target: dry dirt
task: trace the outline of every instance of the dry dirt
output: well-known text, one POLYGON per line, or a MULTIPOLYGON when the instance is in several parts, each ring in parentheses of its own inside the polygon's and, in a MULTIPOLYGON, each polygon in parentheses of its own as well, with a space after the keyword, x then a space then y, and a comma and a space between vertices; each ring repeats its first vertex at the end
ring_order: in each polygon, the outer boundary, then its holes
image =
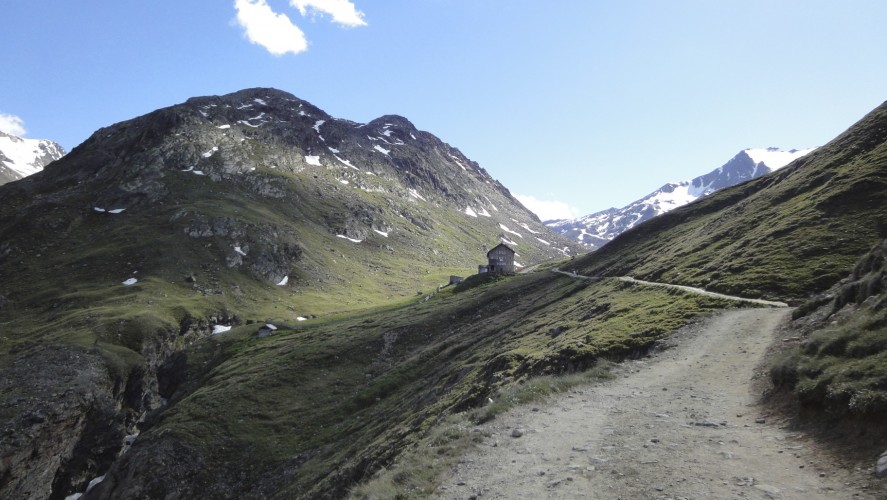
POLYGON ((607 383, 576 389, 532 406, 518 408, 477 429, 490 437, 441 480, 440 498, 554 499, 593 498, 616 499, 687 498, 691 499, 758 498, 814 499, 887 498, 884 481, 874 477, 870 468, 846 466, 818 447, 812 437, 792 430, 758 403, 754 381, 767 376, 760 364, 779 327, 791 312, 786 309, 748 309, 728 311, 679 331, 667 341, 670 347, 648 358, 626 363, 617 369, 617 378, 607 383))

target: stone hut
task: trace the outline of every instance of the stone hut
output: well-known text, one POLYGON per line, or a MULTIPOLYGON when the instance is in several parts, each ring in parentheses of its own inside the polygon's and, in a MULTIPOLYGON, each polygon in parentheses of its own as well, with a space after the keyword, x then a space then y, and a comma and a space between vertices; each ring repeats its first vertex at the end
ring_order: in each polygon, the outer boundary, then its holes
POLYGON ((478 274, 489 273, 515 273, 514 259, 515 251, 505 244, 499 244, 487 253, 488 265, 479 265, 478 270, 478 274))

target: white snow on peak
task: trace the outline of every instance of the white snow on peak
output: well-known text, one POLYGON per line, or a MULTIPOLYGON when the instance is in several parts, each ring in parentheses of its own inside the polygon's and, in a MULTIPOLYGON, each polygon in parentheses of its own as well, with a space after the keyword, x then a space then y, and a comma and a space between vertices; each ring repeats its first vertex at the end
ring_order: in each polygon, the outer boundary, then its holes
POLYGON ((270 329, 268 330, 274 331, 278 329, 276 326, 270 323, 266 323, 265 326, 265 328, 270 329))
POLYGON ((111 214, 119 214, 126 210, 127 209, 121 208, 117 208, 119 209, 114 209, 108 210, 108 213, 111 214))
POLYGON ((49 152, 57 153, 57 159, 64 154, 48 140, 26 139, 0 132, 0 152, 10 161, 0 161, 0 166, 5 166, 15 172, 23 178, 38 172, 43 169, 38 160, 49 152))
POLYGON ((326 124, 326 120, 317 120, 313 126, 312 128, 319 134, 320 134, 320 128, 325 122, 326 124))
POLYGON ((537 240, 545 245, 550 246, 551 244, 551 243, 547 241, 540 238, 536 237, 537 240))
POLYGON ((94 211, 101 213, 105 213, 107 210, 103 208, 98 207, 94 207, 94 211))
POLYGON ((206 174, 203 171, 199 170, 192 170, 191 172, 196 175, 203 176, 206 174))
POLYGON ((231 326, 221 325, 215 325, 212 330, 212 334, 215 335, 227 332, 231 330, 232 328, 231 326))
POLYGON ((342 184, 347 185, 349 184, 349 182, 348 180, 341 179, 338 181, 342 184))
POLYGON ((259 98, 255 98, 253 101, 261 105, 267 105, 267 103, 263 100, 259 98))
POLYGON ((333 153, 334 154, 338 154, 341 152, 337 149, 332 147, 328 147, 329 151, 333 153))
POLYGON ((505 237, 502 237, 500 238, 502 242, 510 246, 517 246, 517 244, 516 242, 512 241, 505 237))
POLYGON ((409 191, 410 196, 414 197, 415 198, 420 199, 423 201, 428 201, 420 194, 419 194, 417 190, 413 188, 410 188, 409 191))
POLYGON ((508 227, 501 223, 499 225, 501 229, 507 233, 513 234, 517 236, 522 238, 523 237, 521 234, 509 229, 508 227))
POLYGON ((374 148, 377 151, 383 154, 388 155, 390 152, 390 150, 384 148, 379 145, 375 145, 374 148))
POLYGON ((310 156, 306 155, 305 158, 306 163, 310 165, 318 166, 322 166, 319 156, 310 156))
POLYGON ((410 135, 413 140, 417 140, 416 136, 414 134, 410 133, 410 135))
POLYGON ((217 126, 216 128, 224 130, 226 129, 230 129, 231 127, 231 125, 229 124, 225 124, 223 125, 217 126))
POLYGON ((285 286, 288 282, 288 276, 284 276, 282 280, 276 284, 278 285, 276 286, 285 286))
POLYGON ((768 148, 756 148, 745 149, 744 152, 757 164, 762 162, 773 171, 783 167, 796 159, 801 157, 815 150, 817 148, 810 148, 798 150, 794 149, 788 151, 784 151, 773 147, 768 148))
POLYGON ((487 211, 485 207, 481 207, 479 212, 478 213, 479 215, 487 217, 491 217, 491 214, 487 211))
POLYGON ((339 238, 345 239, 354 243, 360 243, 364 240, 354 239, 349 237, 345 235, 335 235, 339 238))
POLYGON ((300 322, 307 321, 308 318, 300 316, 296 318, 296 321, 300 322))
POLYGON ((384 232, 379 230, 373 229, 374 231, 375 232, 380 235, 387 238, 389 234, 388 232, 384 232))
POLYGON ((243 256, 245 256, 247 255, 242 249, 240 246, 235 246, 234 249, 235 252, 243 256))
POLYGON ((667 212, 673 209, 687 204, 705 195, 706 186, 702 186, 698 188, 694 187, 690 182, 686 181, 675 184, 674 189, 670 192, 659 191, 656 195, 649 198, 645 198, 643 202, 653 207, 656 211, 657 215, 667 212))
POLYGON ((135 284, 139 281, 135 278, 130 278, 126 280, 121 283, 125 286, 130 286, 135 284))
POLYGON ((208 151, 203 153, 202 156, 206 158, 207 158, 211 157, 214 153, 218 151, 220 149, 216 146, 214 147, 208 151))
POLYGON ((465 214, 475 218, 478 217, 478 214, 469 206, 468 205, 464 211, 465 214))

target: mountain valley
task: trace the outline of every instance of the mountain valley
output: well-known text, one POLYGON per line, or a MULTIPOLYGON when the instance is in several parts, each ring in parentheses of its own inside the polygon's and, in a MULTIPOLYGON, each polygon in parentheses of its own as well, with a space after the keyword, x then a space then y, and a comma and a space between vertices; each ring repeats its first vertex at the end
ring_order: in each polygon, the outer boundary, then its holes
POLYGON ((887 102, 834 140, 765 176, 755 152, 743 152, 721 169, 658 194, 684 192, 705 196, 598 240, 555 234, 474 161, 401 116, 387 115, 365 124, 334 118, 307 102, 276 89, 249 89, 226 95, 196 98, 96 131, 88 140, 40 172, 0 187, 0 418, 0 496, 11 498, 364 498, 444 496, 437 478, 483 436, 471 430, 520 403, 620 373, 612 364, 671 348, 670 335, 728 310, 741 317, 761 298, 796 305, 783 350, 769 371, 776 405, 797 405, 797 423, 837 419, 868 437, 871 449, 887 449, 883 425, 887 402, 884 243, 887 230, 887 102), (513 247, 521 273, 473 275, 488 250, 501 242, 513 247), (412 465, 391 478, 383 495, 361 487, 378 483, 405 461, 412 465), (682 285, 739 297, 714 296, 646 282, 682 285), (589 242, 604 245, 591 254, 578 255, 589 242), (451 275, 468 278, 450 286, 451 275))

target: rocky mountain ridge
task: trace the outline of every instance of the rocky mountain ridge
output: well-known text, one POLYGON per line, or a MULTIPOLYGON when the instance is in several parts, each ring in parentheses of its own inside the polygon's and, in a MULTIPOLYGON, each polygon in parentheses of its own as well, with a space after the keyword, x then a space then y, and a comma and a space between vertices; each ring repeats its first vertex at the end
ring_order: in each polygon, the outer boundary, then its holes
POLYGON ((0 131, 0 185, 26 177, 40 171, 50 163, 63 157, 67 152, 57 143, 43 139, 30 139, 20 137, 0 131))
POLYGON ((612 208, 575 219, 545 221, 546 225, 561 235, 576 240, 591 249, 599 248, 620 234, 650 219, 720 190, 761 176, 774 171, 811 152, 816 148, 784 151, 774 147, 763 149, 746 149, 740 152, 724 165, 706 174, 687 181, 671 182, 642 198, 619 209, 612 208))

